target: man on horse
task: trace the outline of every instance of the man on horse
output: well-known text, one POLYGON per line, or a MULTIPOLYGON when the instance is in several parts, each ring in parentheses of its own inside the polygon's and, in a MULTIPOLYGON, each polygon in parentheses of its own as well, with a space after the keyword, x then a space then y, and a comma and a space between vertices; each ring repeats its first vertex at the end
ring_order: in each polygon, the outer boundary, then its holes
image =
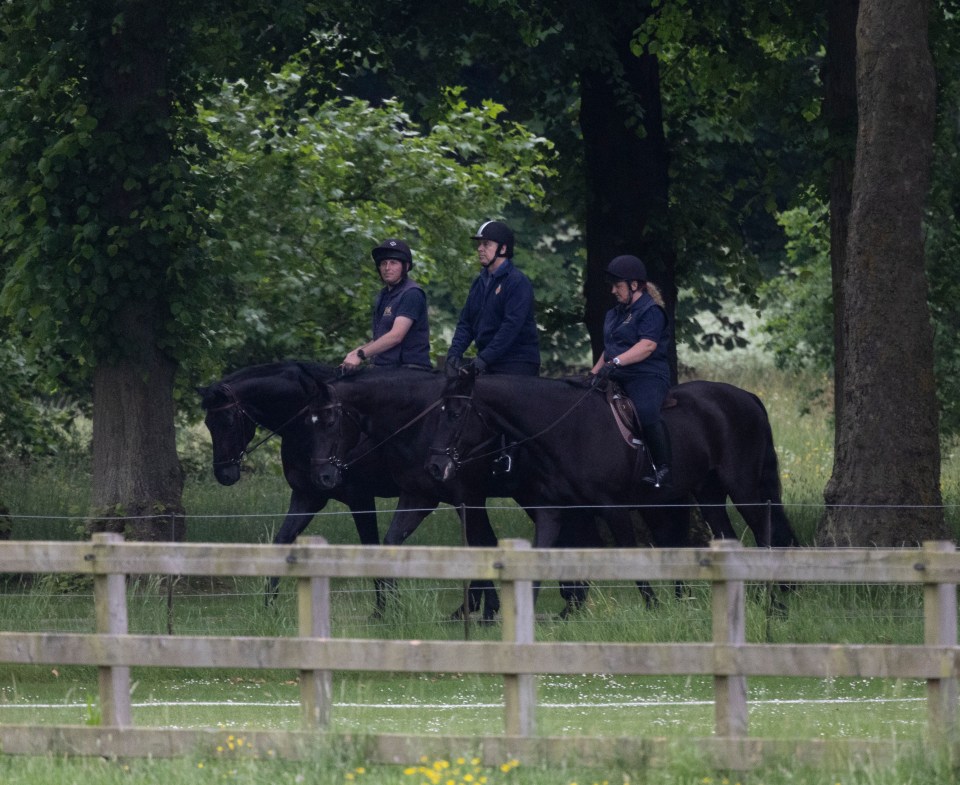
POLYGON ((505 223, 498 221, 485 221, 472 238, 477 244, 477 254, 482 270, 474 280, 463 308, 447 356, 448 366, 461 367, 464 353, 472 343, 476 343, 477 357, 464 366, 464 370, 480 373, 526 375, 538 376, 540 364, 537 328, 535 323, 533 290, 530 281, 513 263, 514 233, 505 223))
POLYGON ((412 252, 404 241, 397 239, 387 239, 371 251, 380 278, 384 284, 373 306, 372 325, 373 339, 347 354, 342 365, 349 370, 357 369, 364 360, 370 360, 373 365, 431 368, 426 296, 423 288, 408 276, 413 264, 412 252))
POLYGON ((672 339, 665 310, 651 293, 653 287, 648 288, 646 268, 641 259, 631 255, 621 255, 612 260, 606 270, 617 305, 606 313, 604 328, 604 351, 591 371, 595 377, 610 377, 620 385, 633 402, 652 464, 652 472, 642 480, 658 488, 668 487, 671 483, 670 468, 672 460, 669 434, 661 415, 661 408, 670 385, 668 346, 672 339))

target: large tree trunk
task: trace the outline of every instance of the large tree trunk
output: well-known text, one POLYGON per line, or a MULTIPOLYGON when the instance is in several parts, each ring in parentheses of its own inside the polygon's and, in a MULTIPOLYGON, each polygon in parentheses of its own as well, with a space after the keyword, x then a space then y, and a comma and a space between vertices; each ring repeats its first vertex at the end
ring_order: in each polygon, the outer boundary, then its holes
POLYGON ((940 493, 939 419, 933 372, 933 348, 921 232, 922 213, 929 183, 934 123, 935 78, 927 40, 928 4, 920 0, 861 0, 857 28, 858 135, 846 267, 843 272, 842 357, 837 357, 841 386, 836 390, 841 416, 836 423, 834 472, 825 491, 827 510, 817 538, 824 544, 898 546, 946 536, 940 493))
POLYGON ((112 362, 100 363, 94 373, 92 516, 88 529, 124 531, 131 540, 182 540, 185 532, 182 502, 183 475, 176 450, 173 388, 176 363, 156 348, 155 315, 148 305, 132 304, 126 307, 121 318, 140 353, 112 362))
MULTIPOLYGON (((183 539, 185 529, 182 504, 183 475, 176 451, 173 388, 177 362, 161 349, 162 328, 171 318, 162 288, 172 249, 154 246, 150 238, 151 229, 143 228, 122 246, 126 266, 141 268, 144 279, 154 282, 148 287, 129 286, 124 293, 115 292, 116 310, 111 323, 113 341, 99 347, 94 382, 92 508, 88 529, 124 531, 130 539, 183 539)), ((116 135, 119 149, 129 153, 124 167, 108 173, 114 181, 105 183, 103 207, 109 225, 124 227, 167 197, 152 192, 151 176, 170 162, 174 147, 169 131, 173 99, 167 83, 168 54, 177 43, 170 38, 167 4, 139 1, 131 4, 130 13, 101 34, 101 57, 96 61, 100 70, 89 82, 99 108, 99 133, 116 135)))
MULTIPOLYGON (((663 126, 658 60, 652 55, 635 56, 630 49, 629 34, 615 44, 622 72, 618 79, 607 70, 586 70, 581 75, 580 127, 583 135, 586 178, 586 226, 587 264, 585 280, 585 316, 595 360, 603 350, 603 316, 613 303, 604 272, 611 259, 620 254, 636 254, 645 261, 650 279, 661 288, 672 325, 676 303, 676 254, 671 242, 668 218, 669 158, 663 126)), ((676 368, 675 353, 671 365, 676 368)))

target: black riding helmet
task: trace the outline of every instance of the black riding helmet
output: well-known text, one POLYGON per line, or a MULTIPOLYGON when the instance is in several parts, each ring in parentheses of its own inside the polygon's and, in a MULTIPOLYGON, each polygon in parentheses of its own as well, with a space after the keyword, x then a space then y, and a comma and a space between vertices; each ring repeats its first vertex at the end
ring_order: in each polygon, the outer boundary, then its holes
POLYGON ((624 281, 637 281, 644 284, 647 280, 647 272, 644 264, 638 257, 631 255, 622 255, 614 258, 608 265, 606 269, 606 274, 609 280, 613 282, 624 281))
POLYGON ((512 257, 514 248, 514 233, 505 223, 498 221, 486 221, 479 228, 471 239, 475 241, 484 240, 489 240, 498 243, 498 256, 512 257), (505 246, 505 253, 501 253, 501 248, 505 246))
POLYGON ((371 254, 378 269, 381 262, 387 259, 396 259, 407 264, 407 271, 413 267, 413 258, 409 246, 401 240, 397 239, 387 239, 371 251, 371 254))

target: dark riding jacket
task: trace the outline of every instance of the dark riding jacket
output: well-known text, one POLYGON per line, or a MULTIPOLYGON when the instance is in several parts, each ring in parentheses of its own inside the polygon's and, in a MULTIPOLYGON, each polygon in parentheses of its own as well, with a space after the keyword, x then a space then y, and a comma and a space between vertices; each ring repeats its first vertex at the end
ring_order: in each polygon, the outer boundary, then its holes
POLYGON ((604 325, 604 351, 606 361, 611 361, 643 339, 648 339, 658 344, 653 353, 641 362, 616 368, 615 378, 624 378, 640 375, 656 375, 669 382, 670 374, 668 351, 671 335, 665 311, 656 303, 648 292, 644 292, 637 301, 628 305, 618 305, 607 312, 604 325))
POLYGON ((492 275, 485 269, 475 278, 460 316, 448 355, 460 359, 472 342, 476 343, 478 356, 495 372, 497 363, 519 362, 540 365, 540 357, 536 324, 533 289, 529 279, 507 258, 492 275))
POLYGON ((377 339, 388 333, 393 327, 397 316, 404 316, 411 319, 413 323, 401 342, 397 345, 373 358, 371 363, 378 366, 396 366, 407 365, 431 367, 426 297, 422 287, 409 278, 404 278, 402 282, 393 288, 384 287, 379 294, 373 309, 373 340, 377 339))

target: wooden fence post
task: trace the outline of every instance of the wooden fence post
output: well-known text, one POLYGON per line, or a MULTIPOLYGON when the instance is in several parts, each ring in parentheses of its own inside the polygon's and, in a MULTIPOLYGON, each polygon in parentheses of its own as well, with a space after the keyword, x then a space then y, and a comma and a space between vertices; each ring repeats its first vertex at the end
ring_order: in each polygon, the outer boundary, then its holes
MULTIPOLYGON (((951 743, 956 740, 957 722, 958 683, 955 672, 954 660, 951 656, 942 664, 943 678, 927 679, 928 735, 934 743, 951 743)), ((927 646, 957 646, 957 601, 956 584, 929 583, 924 585, 924 639, 927 646)), ((933 553, 955 551, 954 543, 947 541, 923 542, 923 550, 933 553)))
MULTIPOLYGON (((502 639, 506 642, 526 644, 534 642, 534 619, 533 582, 529 580, 505 580, 501 582, 502 639)), ((535 727, 536 689, 535 677, 530 674, 504 675, 505 723, 506 735, 527 737, 533 735, 535 727)), ((529 541, 508 538, 499 544, 505 551, 530 549, 529 541)))
MULTIPOLYGON (((735 645, 745 643, 745 597, 743 580, 720 580, 712 582, 712 621, 713 641, 714 645, 735 645)), ((746 678, 742 676, 715 675, 714 680, 716 734, 722 737, 740 737, 747 735, 748 715, 746 696, 746 678)), ((738 540, 711 540, 710 549, 714 551, 739 551, 742 547, 738 540)))
MULTIPOLYGON (((124 635, 128 633, 128 614, 126 600, 126 576, 122 574, 96 572, 94 576, 95 629, 98 634, 124 635)), ((101 725, 113 727, 132 727, 132 718, 130 692, 130 666, 98 666, 98 680, 101 709, 101 725)), ((94 533, 91 538, 95 559, 97 548, 122 543, 125 538, 117 533, 94 533)))
MULTIPOLYGON (((312 576, 297 579, 299 634, 301 638, 316 638, 328 640, 331 636, 330 605, 330 580, 328 576, 316 577, 312 576)), ((302 719, 304 727, 310 729, 320 729, 328 727, 330 720, 332 697, 332 673, 328 670, 300 670, 300 683, 302 719)), ((327 541, 321 536, 299 537, 300 544, 308 546, 327 546, 327 541)), ((319 640, 316 645, 324 645, 319 640)))

